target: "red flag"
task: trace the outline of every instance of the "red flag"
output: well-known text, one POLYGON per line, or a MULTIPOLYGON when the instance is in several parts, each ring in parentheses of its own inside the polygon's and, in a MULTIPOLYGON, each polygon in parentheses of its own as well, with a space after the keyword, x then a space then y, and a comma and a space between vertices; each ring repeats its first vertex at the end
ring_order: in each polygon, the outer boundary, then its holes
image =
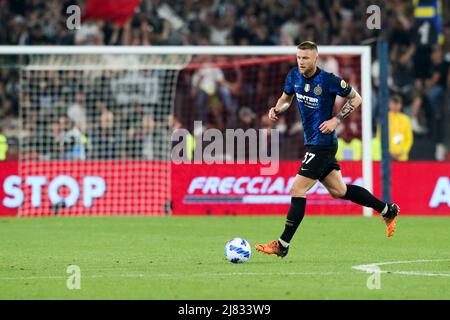
POLYGON ((107 20, 112 21, 120 25, 124 25, 128 19, 134 14, 136 9, 139 4, 140 0, 88 0, 87 3, 85 13, 83 17, 85 19, 94 19, 107 20))

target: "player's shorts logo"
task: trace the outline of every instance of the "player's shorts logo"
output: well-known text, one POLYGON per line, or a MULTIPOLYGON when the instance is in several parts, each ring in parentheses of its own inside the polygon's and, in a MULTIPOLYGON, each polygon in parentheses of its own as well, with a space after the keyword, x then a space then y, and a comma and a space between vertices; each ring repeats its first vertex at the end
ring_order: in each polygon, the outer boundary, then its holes
POLYGON ((310 90, 310 84, 305 84, 304 89, 305 92, 309 92, 310 90))
POLYGON ((347 83, 343 80, 341 80, 340 85, 342 89, 345 89, 347 87, 347 83))
POLYGON ((321 95, 322 91, 321 87, 320 86, 316 86, 314 89, 314 93, 317 95, 321 95))

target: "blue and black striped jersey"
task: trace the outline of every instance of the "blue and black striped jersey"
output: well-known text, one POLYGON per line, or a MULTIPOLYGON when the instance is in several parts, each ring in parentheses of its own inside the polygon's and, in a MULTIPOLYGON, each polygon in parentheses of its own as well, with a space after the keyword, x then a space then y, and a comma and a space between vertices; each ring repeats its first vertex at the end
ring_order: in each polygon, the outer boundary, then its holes
POLYGON ((289 95, 296 94, 298 107, 301 114, 304 131, 304 135, 305 145, 322 146, 337 145, 336 133, 328 134, 324 134, 318 129, 321 123, 332 118, 336 95, 344 97, 350 93, 352 88, 347 82, 332 73, 328 73, 318 67, 315 74, 309 78, 304 77, 296 66, 287 75, 284 92, 289 95))

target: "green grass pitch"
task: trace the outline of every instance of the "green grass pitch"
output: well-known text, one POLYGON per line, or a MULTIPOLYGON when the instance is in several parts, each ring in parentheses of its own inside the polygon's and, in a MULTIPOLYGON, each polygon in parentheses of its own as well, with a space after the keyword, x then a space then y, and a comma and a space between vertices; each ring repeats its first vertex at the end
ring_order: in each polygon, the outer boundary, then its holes
POLYGON ((39 218, 0 218, 0 299, 223 299, 228 300, 251 299, 450 299, 450 217, 399 217, 397 230, 393 238, 385 238, 385 226, 379 218, 306 216, 292 242, 289 255, 283 259, 253 251, 250 260, 243 264, 232 264, 225 260, 223 251, 226 241, 234 237, 243 237, 253 244, 277 239, 283 227, 285 216, 229 217, 61 217, 39 218), (366 283, 370 273, 353 269, 352 266, 375 263, 406 261, 406 263, 380 265, 382 271, 391 271, 380 275, 380 289, 369 290, 366 283), (69 290, 66 286, 68 265, 78 265, 81 271, 81 289, 69 290))

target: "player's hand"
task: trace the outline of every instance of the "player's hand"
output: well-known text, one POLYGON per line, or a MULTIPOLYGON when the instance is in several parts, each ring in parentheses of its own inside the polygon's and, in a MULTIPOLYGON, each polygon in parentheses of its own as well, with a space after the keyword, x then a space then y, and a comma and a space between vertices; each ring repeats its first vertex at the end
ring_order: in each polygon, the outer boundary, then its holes
POLYGON ((278 113, 275 107, 273 107, 269 110, 269 114, 268 115, 270 120, 274 121, 278 120, 277 113, 278 113))
POLYGON ((325 134, 329 134, 333 132, 339 124, 341 122, 335 117, 332 118, 332 119, 325 121, 319 126, 320 131, 325 134))

